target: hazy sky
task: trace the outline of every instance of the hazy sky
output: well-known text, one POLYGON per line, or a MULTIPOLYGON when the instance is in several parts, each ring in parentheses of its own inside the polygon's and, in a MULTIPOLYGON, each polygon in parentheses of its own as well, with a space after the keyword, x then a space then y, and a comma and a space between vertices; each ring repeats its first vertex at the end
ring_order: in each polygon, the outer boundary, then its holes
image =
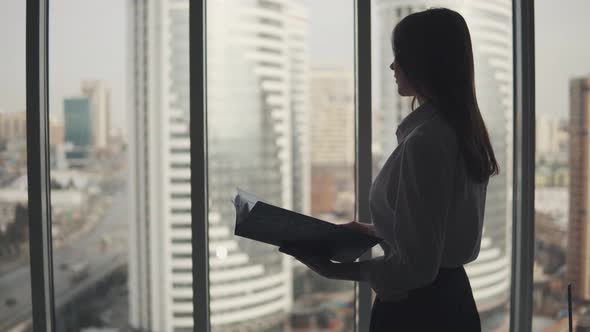
MULTIPOLYGON (((112 100, 113 127, 121 127, 124 120, 126 81, 126 0, 51 0, 50 5, 50 29, 49 33, 50 65, 50 111, 60 116, 63 110, 63 97, 80 95, 80 81, 84 79, 98 79, 106 81, 111 88, 112 100)), ((0 0, 0 42, 2 46, 0 66, 0 110, 7 111, 25 110, 25 0, 0 0)))
MULTIPOLYGON (((79 84, 82 79, 104 79, 112 89, 113 127, 124 127, 126 83, 126 25, 127 15, 126 0, 52 0, 50 11, 50 105, 53 113, 61 114, 63 98, 79 94, 79 84)), ((585 36, 590 32, 590 0, 542 0, 536 2, 536 44, 537 112, 566 115, 568 110, 568 78, 590 74, 590 44, 585 36)), ((0 5, 0 42, 2 46, 0 66, 0 111, 24 110, 25 105, 25 0, 1 0, 0 5)), ((312 63, 329 64, 352 64, 353 38, 352 24, 353 20, 352 0, 301 0, 309 5, 311 18, 311 53, 312 63)))
POLYGON ((536 109, 538 113, 547 113, 564 116, 569 112, 569 79, 575 77, 590 76, 590 44, 588 37, 590 30, 590 0, 537 0, 535 4, 535 37, 536 85, 536 109))

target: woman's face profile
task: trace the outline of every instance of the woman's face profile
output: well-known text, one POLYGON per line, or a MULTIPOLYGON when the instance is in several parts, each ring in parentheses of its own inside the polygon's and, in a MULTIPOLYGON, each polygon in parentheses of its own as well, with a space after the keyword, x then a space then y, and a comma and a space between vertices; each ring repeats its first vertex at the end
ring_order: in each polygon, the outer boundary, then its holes
POLYGON ((390 66, 390 68, 394 73, 395 80, 398 88, 398 92, 400 96, 415 96, 415 92, 407 80, 405 74, 399 65, 395 60, 390 66))

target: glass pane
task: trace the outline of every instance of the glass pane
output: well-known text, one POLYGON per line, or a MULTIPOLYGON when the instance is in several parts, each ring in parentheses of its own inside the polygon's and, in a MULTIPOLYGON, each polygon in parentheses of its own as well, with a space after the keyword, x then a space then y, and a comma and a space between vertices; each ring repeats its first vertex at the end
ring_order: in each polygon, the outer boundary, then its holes
POLYGON ((25 68, 26 14, 26 3, 19 0, 5 0, 0 3, 0 45, 2 45, 2 61, 0 61, 0 129, 0 331, 26 330, 32 327, 30 266, 29 261, 29 228, 27 178, 26 111, 26 72, 25 68))
MULTIPOLYGON (((483 234, 480 254, 475 261, 465 266, 480 315, 484 331, 508 331, 509 321, 508 316, 510 288, 512 207, 512 114, 513 110, 512 95, 513 72, 512 65, 512 1, 500 0, 491 4, 486 0, 462 1, 413 1, 411 5, 399 0, 373 0, 372 32, 373 36, 373 156, 375 176, 397 145, 396 130, 400 122, 411 111, 411 98, 398 96, 392 72, 388 69, 394 58, 390 40, 393 27, 405 16, 434 6, 445 7, 458 11, 465 19, 469 27, 473 46, 475 66, 475 79, 478 103, 487 126, 495 153, 500 166, 500 175, 492 177, 488 185, 483 234)), ((380 250, 375 250, 375 255, 380 255, 380 250)))
POLYGON ((354 32, 353 1, 280 1, 276 0, 240 1, 208 0, 207 5, 207 69, 209 178, 210 212, 209 216, 211 324, 214 331, 354 331, 354 283, 338 282, 320 277, 289 256, 279 253, 277 248, 234 236, 235 212, 230 200, 236 193, 237 187, 255 194, 269 203, 336 223, 353 220, 355 206, 354 183, 354 32))
POLYGON ((51 195, 56 326, 58 331, 82 331, 94 329, 107 329, 126 330, 130 323, 130 291, 127 285, 138 285, 129 281, 133 264, 146 257, 147 252, 133 252, 129 237, 132 197, 127 189, 128 171, 127 135, 126 116, 134 114, 129 106, 127 83, 130 79, 128 74, 126 29, 129 21, 125 2, 116 0, 100 1, 54 0, 49 8, 50 127, 51 195))
POLYGON ((590 114, 590 44, 578 41, 579 32, 590 31, 590 23, 584 13, 590 12, 590 3, 582 0, 570 0, 559 3, 541 2, 535 3, 536 93, 535 243, 533 309, 533 331, 549 331, 566 330, 568 326, 567 309, 567 284, 573 287, 574 331, 590 331, 590 312, 588 304, 590 300, 590 237, 589 216, 587 211, 589 190, 588 181, 588 133, 590 114))

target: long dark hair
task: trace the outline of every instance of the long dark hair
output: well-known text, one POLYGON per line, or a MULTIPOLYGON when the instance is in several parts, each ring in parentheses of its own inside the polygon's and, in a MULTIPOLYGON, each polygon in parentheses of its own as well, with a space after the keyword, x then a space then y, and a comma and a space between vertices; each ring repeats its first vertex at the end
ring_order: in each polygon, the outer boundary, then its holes
MULTIPOLYGON (((499 169, 486 127, 478 106, 475 89, 473 52, 470 34, 464 18, 457 12, 443 8, 433 8, 407 16, 397 24, 392 35, 392 42, 395 59, 403 71, 407 79, 418 95, 437 108, 444 118, 455 131, 468 174, 474 180, 480 182, 486 181, 490 176, 499 174, 499 169)), ((416 96, 411 104, 414 109, 416 96)))

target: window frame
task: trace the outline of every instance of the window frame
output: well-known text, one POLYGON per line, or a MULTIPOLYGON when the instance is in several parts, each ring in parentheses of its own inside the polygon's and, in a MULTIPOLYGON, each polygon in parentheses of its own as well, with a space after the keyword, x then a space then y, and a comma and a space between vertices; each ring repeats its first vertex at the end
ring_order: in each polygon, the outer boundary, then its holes
MULTIPOLYGON (((26 28, 27 159, 31 284, 33 331, 55 331, 51 232, 51 212, 49 179, 48 98, 48 12, 49 0, 27 0, 26 28)), ((512 269, 510 308, 510 331, 530 331, 532 324, 532 303, 534 242, 535 79, 534 20, 534 0, 513 0, 514 107, 513 136, 513 208, 512 269)), ((191 170, 193 307, 194 329, 200 331, 210 331, 209 314, 208 249, 207 222, 208 211, 207 156, 206 67, 206 0, 189 1, 190 38, 190 92, 192 101, 190 110, 191 170)), ((371 112, 367 111, 371 109, 371 1, 355 0, 355 50, 356 100, 355 104, 356 130, 355 172, 357 220, 370 221, 368 201, 359 197, 367 197, 371 182, 371 112)), ((371 289, 362 282, 358 287, 356 311, 356 331, 368 331, 371 307, 371 289)))
MULTIPOLYGON (((368 200, 372 179, 372 111, 372 97, 371 56, 372 47, 371 38, 371 1, 363 0, 354 0, 355 33, 354 48, 355 56, 355 135, 355 215, 357 221, 368 223, 371 219, 368 200), (366 199, 358 199, 362 196, 366 199)), ((355 331, 369 331, 372 302, 372 290, 368 283, 355 283, 356 298, 355 311, 355 331)), ((362 256, 361 260, 370 259, 372 255, 371 249, 362 256)))
POLYGON ((189 31, 190 101, 190 115, 189 119, 190 135, 191 203, 192 274, 193 282, 193 330, 210 331, 209 306, 209 266, 208 243, 208 188, 207 175, 208 171, 207 132, 207 98, 206 90, 207 74, 206 51, 206 0, 189 1, 189 31))
POLYGON ((532 327, 534 240, 535 141, 535 51, 534 0, 513 0, 513 75, 514 79, 513 92, 514 111, 513 117, 513 185, 512 257, 510 316, 510 331, 531 331, 532 327))
POLYGON ((26 0, 26 74, 27 162, 29 228, 30 268, 33 331, 55 331, 55 320, 53 278, 50 187, 49 182, 49 140, 48 75, 48 0, 26 0))

